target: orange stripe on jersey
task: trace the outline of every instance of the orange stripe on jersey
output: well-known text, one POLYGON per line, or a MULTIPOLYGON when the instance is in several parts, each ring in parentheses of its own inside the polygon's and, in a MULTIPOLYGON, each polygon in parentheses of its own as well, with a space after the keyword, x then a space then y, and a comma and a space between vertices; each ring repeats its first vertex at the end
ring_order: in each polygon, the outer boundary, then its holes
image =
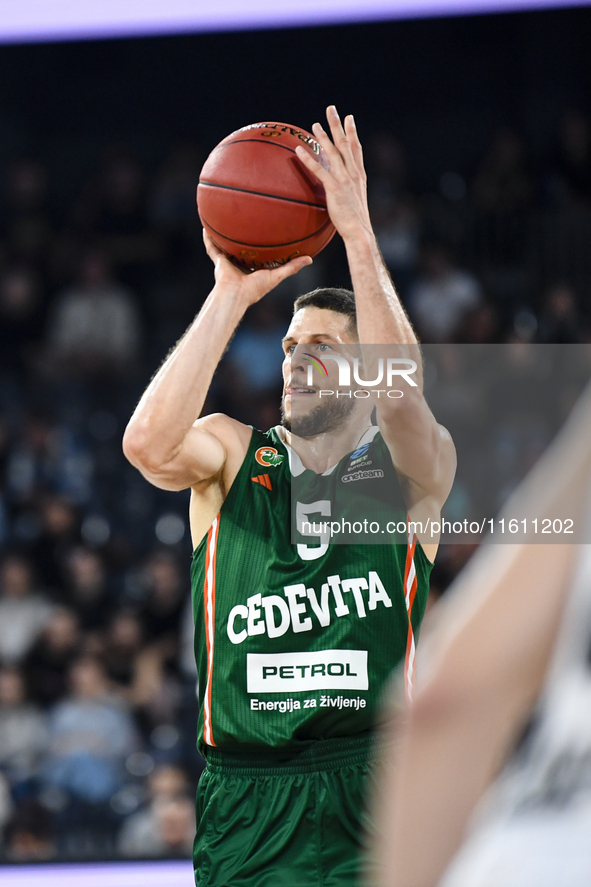
POLYGON ((418 585, 414 557, 417 539, 416 534, 408 537, 408 545, 405 565, 404 584, 405 601, 408 615, 408 629, 404 671, 406 695, 409 702, 412 696, 412 688, 415 654, 415 642, 411 619, 412 610, 418 585))
POLYGON ((207 658, 207 682, 204 697, 204 741, 209 745, 215 746, 212 729, 211 716, 212 681, 215 632, 215 578, 217 543, 219 524, 219 513, 208 531, 205 571, 204 593, 205 627, 207 658))

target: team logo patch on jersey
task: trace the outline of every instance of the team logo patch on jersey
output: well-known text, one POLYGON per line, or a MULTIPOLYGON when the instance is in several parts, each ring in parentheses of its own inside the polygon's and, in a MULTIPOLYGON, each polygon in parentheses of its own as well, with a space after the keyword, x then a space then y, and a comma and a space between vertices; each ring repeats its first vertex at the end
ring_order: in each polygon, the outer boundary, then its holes
POLYGON ((261 447, 256 451, 255 456, 256 461, 261 465, 265 467, 276 467, 282 463, 284 459, 284 455, 278 454, 277 448, 271 447, 261 447))
POLYGON ((350 454, 350 459, 353 460, 364 456, 368 453, 369 449, 369 443, 355 450, 355 451, 350 454))

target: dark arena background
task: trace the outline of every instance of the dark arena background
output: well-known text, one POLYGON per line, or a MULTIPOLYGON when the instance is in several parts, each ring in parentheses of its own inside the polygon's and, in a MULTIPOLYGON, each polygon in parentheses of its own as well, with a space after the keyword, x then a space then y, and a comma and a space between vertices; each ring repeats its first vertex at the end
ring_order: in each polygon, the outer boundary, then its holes
MULTIPOLYGON (((241 126, 268 118, 310 128, 330 102, 355 117, 366 155, 372 216, 385 261, 423 343, 590 343, 591 332, 591 9, 576 7, 440 18, 410 18, 232 31, 231 20, 218 32, 53 41, 12 34, 0 48, 0 842, 2 884, 73 883, 190 885, 194 790, 203 764, 195 749, 197 713, 189 588, 188 495, 159 492, 123 459, 122 430, 148 380, 199 309, 213 283, 212 266, 203 249, 194 195, 202 162, 219 140, 241 126)), ((215 378, 205 412, 221 411, 263 429, 279 422, 281 340, 295 295, 319 285, 350 285, 344 252, 338 236, 310 267, 248 312, 215 378)), ((432 579, 432 599, 441 595, 475 547, 449 544, 440 551, 432 579)))

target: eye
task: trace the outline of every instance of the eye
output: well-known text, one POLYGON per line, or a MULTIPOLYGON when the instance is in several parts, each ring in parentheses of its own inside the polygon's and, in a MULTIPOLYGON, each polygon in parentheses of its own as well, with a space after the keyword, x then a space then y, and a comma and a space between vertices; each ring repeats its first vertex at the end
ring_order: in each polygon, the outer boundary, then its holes
POLYGON ((287 349, 286 353, 291 355, 292 354, 294 353, 295 349, 295 344, 291 344, 287 349))
POLYGON ((331 347, 326 343, 319 343, 318 348, 319 351, 323 352, 330 351, 331 347))

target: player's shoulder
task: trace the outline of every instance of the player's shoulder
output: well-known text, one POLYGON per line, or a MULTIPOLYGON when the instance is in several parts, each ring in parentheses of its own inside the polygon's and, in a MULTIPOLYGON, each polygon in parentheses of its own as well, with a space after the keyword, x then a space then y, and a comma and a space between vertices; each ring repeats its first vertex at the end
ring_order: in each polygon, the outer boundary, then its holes
POLYGON ((223 444, 225 448, 231 447, 233 443, 237 443, 248 446, 252 435, 252 427, 228 416, 222 413, 212 413, 200 418, 195 422, 193 427, 199 430, 213 435, 223 444))
POLYGON ((224 488, 229 488, 235 477, 248 451, 252 435, 252 428, 245 424, 222 413, 212 413, 197 420, 193 426, 195 430, 210 436, 216 440, 223 450, 223 467, 219 478, 224 488))

